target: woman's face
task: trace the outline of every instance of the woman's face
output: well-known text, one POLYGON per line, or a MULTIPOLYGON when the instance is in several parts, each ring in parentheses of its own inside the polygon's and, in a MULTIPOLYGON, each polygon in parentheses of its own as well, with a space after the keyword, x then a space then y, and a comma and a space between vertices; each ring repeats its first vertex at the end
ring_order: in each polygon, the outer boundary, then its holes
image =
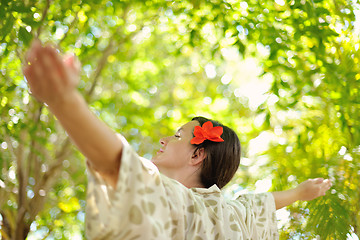
POLYGON ((193 133, 195 126, 201 125, 196 121, 191 121, 182 126, 173 136, 169 136, 161 139, 160 142, 162 146, 153 158, 152 161, 158 168, 160 171, 166 175, 175 171, 180 170, 188 165, 194 153, 195 148, 190 142, 193 137, 193 133))

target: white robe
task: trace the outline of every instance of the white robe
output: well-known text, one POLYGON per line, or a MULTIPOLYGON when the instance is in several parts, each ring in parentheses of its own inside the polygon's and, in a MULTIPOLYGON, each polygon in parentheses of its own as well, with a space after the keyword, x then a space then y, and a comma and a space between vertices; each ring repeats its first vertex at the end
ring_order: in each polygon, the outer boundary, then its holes
POLYGON ((221 240, 254 239, 279 239, 275 214, 275 202, 271 193, 255 194, 245 194, 234 200, 225 200, 216 184, 209 188, 187 188, 178 182, 159 173, 155 165, 149 161, 138 156, 128 144, 124 141, 121 163, 116 190, 104 182, 100 175, 89 167, 86 215, 86 234, 88 239, 125 240, 135 239, 148 240, 165 240, 169 239, 176 240, 208 240, 217 239, 221 240))

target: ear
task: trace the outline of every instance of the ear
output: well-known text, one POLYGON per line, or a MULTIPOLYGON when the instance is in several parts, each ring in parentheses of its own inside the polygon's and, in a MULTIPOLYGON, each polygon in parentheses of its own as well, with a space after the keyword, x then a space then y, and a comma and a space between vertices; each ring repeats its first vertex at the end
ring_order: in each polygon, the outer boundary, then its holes
POLYGON ((201 164, 203 161, 207 156, 206 152, 205 152, 204 148, 199 148, 201 149, 197 149, 193 154, 190 161, 190 165, 195 166, 201 164))

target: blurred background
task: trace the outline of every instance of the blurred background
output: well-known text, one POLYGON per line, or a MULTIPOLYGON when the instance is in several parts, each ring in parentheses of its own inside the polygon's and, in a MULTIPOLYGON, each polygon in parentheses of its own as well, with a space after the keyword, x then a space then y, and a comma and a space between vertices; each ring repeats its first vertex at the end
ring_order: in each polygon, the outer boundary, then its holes
POLYGON ((26 51, 34 38, 55 44, 61 52, 73 52, 83 64, 79 89, 87 100, 93 112, 115 130, 122 133, 140 155, 149 159, 160 148, 159 139, 175 132, 178 127, 199 115, 215 119, 232 128, 238 133, 243 149, 240 168, 233 181, 227 185, 224 193, 229 199, 240 193, 286 190, 309 178, 319 177, 330 178, 334 185, 326 196, 310 202, 299 202, 277 212, 280 239, 360 239, 360 193, 359 188, 360 162, 360 69, 359 64, 360 4, 358 0, 278 0, 274 1, 200 0, 169 1, 159 0, 89 0, 83 1, 31 0, 1 0, 0 6, 0 239, 84 239, 84 213, 86 186, 85 159, 73 146, 53 115, 31 96, 21 69, 26 51))

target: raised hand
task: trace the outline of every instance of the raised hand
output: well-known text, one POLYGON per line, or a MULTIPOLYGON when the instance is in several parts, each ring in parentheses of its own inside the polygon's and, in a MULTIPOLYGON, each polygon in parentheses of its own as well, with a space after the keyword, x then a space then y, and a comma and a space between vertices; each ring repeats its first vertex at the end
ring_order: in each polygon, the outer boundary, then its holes
POLYGON ((79 80, 80 65, 76 59, 70 55, 62 57, 55 48, 50 45, 41 45, 40 41, 34 41, 27 55, 26 61, 27 63, 23 70, 29 85, 32 93, 38 100, 47 104, 50 110, 57 118, 81 152, 85 155, 93 169, 97 170, 103 177, 108 182, 113 186, 116 186, 121 159, 122 143, 115 133, 96 117, 89 109, 85 100, 76 88, 79 80))
POLYGON ((299 184, 295 189, 297 191, 299 200, 309 201, 321 196, 325 195, 327 190, 329 190, 332 185, 331 181, 328 179, 318 178, 314 178, 316 179, 309 179, 299 184))
POLYGON ((277 209, 287 206, 293 203, 298 200, 309 201, 321 196, 324 196, 327 190, 329 190, 332 184, 331 184, 330 180, 321 178, 317 178, 315 179, 309 179, 301 183, 295 188, 289 190, 283 191, 273 192, 276 208, 277 209))
POLYGON ((44 102, 49 105, 56 105, 62 103, 75 95, 76 91, 76 87, 79 81, 80 63, 76 60, 74 56, 69 55, 63 58, 54 47, 48 44, 43 46, 39 40, 35 40, 27 54, 26 60, 26 64, 23 69, 24 74, 30 87, 31 92, 39 101, 44 102))

